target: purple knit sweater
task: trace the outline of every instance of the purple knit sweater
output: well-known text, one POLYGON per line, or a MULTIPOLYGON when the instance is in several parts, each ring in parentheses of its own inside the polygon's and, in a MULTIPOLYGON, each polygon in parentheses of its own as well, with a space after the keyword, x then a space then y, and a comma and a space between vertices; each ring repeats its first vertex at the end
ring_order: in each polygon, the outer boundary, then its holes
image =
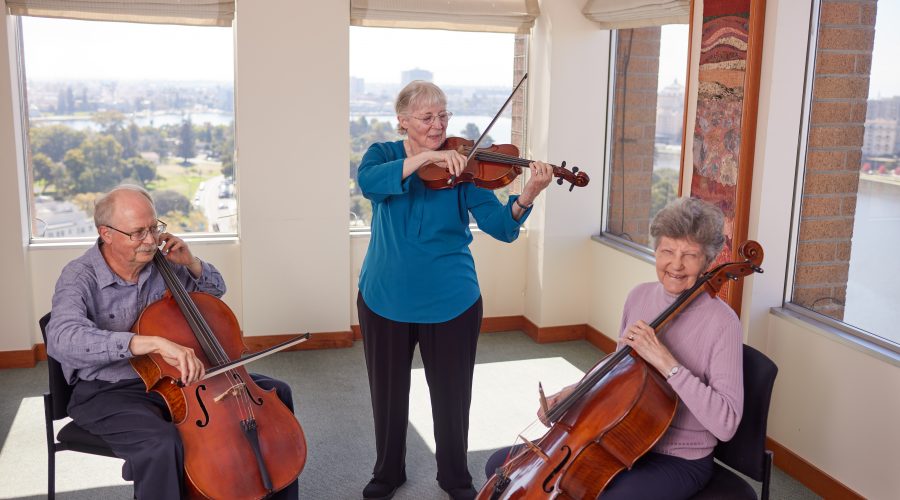
MULTIPOLYGON (((669 428, 654 447, 653 451, 692 460, 710 455, 718 440, 727 441, 734 435, 741 419, 743 407, 742 331, 739 319, 730 307, 719 299, 705 294, 695 300, 662 330, 660 340, 669 350, 682 367, 677 374, 667 380, 680 399, 675 416, 669 428)), ((632 290, 625 303, 620 330, 620 338, 627 327, 641 319, 648 324, 677 298, 668 294, 658 282, 640 284, 632 290)))

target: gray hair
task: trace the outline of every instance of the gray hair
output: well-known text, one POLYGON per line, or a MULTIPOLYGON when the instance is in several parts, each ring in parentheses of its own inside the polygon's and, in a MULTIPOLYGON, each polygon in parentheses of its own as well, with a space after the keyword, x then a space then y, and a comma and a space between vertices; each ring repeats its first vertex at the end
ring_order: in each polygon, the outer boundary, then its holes
POLYGON ((724 216, 721 210, 711 203, 695 198, 683 197, 674 200, 656 214, 650 226, 650 233, 653 240, 654 249, 658 248, 661 238, 666 237, 674 239, 686 239, 701 245, 707 265, 712 262, 721 250, 725 241, 725 237, 723 233, 724 216))
POLYGON ((123 184, 114 188, 107 193, 102 195, 95 201, 94 216, 95 227, 108 226, 111 222, 115 209, 116 201, 118 197, 118 193, 125 191, 137 192, 144 196, 155 210, 154 204, 151 196, 147 190, 143 187, 131 184, 123 184))
MULTIPOLYGON (((395 102, 395 111, 398 116, 408 114, 413 109, 423 106, 429 106, 438 104, 442 105, 446 105, 446 96, 442 90, 436 85, 430 82, 419 80, 413 80, 402 89, 398 95, 395 102)), ((398 121, 397 132, 402 135, 406 134, 407 130, 401 126, 398 121)))

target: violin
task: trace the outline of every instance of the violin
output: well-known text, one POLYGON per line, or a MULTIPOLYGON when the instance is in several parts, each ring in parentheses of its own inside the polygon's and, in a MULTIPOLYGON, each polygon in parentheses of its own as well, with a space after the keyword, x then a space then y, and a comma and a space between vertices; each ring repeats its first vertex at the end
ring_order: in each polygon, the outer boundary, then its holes
MULTIPOLYGON (((493 190, 501 188, 509 184, 529 166, 531 160, 519 158, 518 148, 511 144, 502 144, 476 149, 472 155, 472 151, 475 141, 457 137, 448 137, 441 146, 440 150, 454 150, 467 157, 471 155, 462 173, 458 176, 452 176, 448 170, 433 163, 425 164, 416 171, 426 187, 433 189, 447 189, 452 188, 463 182, 471 182, 480 187, 493 190)), ((577 166, 569 170, 565 167, 566 163, 564 160, 560 166, 551 165, 558 184, 562 185, 565 180, 570 183, 570 192, 575 186, 584 187, 589 183, 589 176, 584 172, 580 172, 577 166)))
MULTIPOLYGON (((260 499, 284 488, 298 477, 306 462, 306 441, 298 420, 273 391, 262 390, 252 379, 243 364, 282 347, 277 346, 262 353, 240 359, 246 348, 242 341, 240 327, 231 309, 217 297, 203 292, 187 292, 166 259, 158 250, 153 258, 169 289, 164 297, 146 307, 132 328, 136 334, 160 336, 193 349, 208 371, 202 380, 186 386, 181 382, 178 368, 170 365, 158 354, 141 355, 131 359, 131 364, 144 382, 148 392, 155 391, 164 398, 183 443, 184 455, 185 485, 191 498, 260 499)), ((282 344, 286 347, 300 341, 295 339, 282 344)))
MULTIPOLYGON (((524 446, 489 478, 477 496, 478 500, 563 498, 568 499, 596 498, 619 472, 628 469, 662 437, 674 417, 678 402, 677 396, 659 372, 627 346, 601 359, 579 382, 571 393, 545 412, 547 420, 553 424, 544 436, 534 442, 524 440, 524 446)), ((695 299, 705 293, 715 297, 725 280, 736 280, 762 270, 759 266, 763 257, 762 247, 756 241, 746 241, 738 251, 744 260, 722 264, 701 276, 693 286, 685 291, 649 325, 658 333, 695 299)))

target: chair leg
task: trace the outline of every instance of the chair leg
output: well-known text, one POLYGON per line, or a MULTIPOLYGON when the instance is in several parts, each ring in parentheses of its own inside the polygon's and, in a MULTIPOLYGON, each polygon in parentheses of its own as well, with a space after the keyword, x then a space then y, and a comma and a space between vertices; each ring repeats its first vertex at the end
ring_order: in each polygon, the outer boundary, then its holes
POLYGON ((768 500, 769 496, 769 490, 772 471, 773 463, 773 452, 769 450, 766 450, 765 455, 765 466, 763 479, 761 487, 761 500, 768 500))
POLYGON ((50 451, 48 459, 48 500, 54 500, 55 496, 55 451, 50 451))
POLYGON ((52 401, 52 396, 46 392, 43 396, 45 415, 45 425, 48 459, 48 499, 53 500, 55 497, 55 456, 56 448, 54 431, 53 426, 52 401))

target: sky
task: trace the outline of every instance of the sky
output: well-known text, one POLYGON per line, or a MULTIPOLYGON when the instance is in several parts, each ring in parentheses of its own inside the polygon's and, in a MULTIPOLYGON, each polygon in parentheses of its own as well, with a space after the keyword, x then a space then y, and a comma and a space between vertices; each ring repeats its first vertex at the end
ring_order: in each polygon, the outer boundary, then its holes
POLYGON ((893 0, 889 1, 878 1, 877 8, 876 26, 869 94, 869 98, 885 98, 900 95, 900 68, 896 61, 896 52, 900 44, 900 30, 896 29, 900 21, 900 2, 893 0))
POLYGON ((514 34, 462 32, 455 31, 350 27, 350 75, 376 83, 400 83, 402 71, 417 68, 431 71, 438 85, 513 86, 514 34))
POLYGON ((677 81, 684 87, 687 74, 687 65, 689 34, 688 24, 674 25, 663 25, 661 33, 659 73, 659 90, 677 81))
POLYGON ((234 75, 233 36, 231 28, 198 27, 128 23, 77 21, 31 17, 22 17, 26 67, 26 77, 38 79, 144 79, 227 81, 233 81, 234 75))

